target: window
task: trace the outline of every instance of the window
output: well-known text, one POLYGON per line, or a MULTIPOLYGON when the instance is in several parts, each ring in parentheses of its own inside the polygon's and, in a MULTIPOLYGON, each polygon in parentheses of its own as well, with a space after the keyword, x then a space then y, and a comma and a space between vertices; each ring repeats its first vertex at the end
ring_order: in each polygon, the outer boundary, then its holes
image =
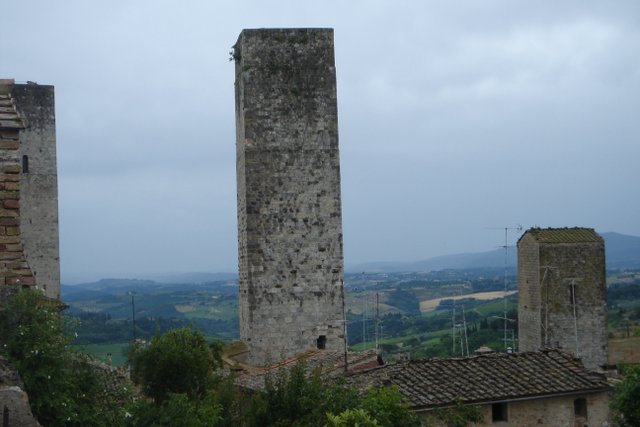
POLYGON ((508 420, 507 413, 507 403, 496 403, 492 404, 492 422, 506 421, 508 420))
POLYGON ((573 283, 569 285, 569 304, 571 305, 575 305, 576 301, 576 288, 574 283, 573 283))
POLYGON ((574 400, 574 414, 576 418, 582 418, 586 420, 587 418, 587 402, 585 398, 579 398, 574 400))
POLYGON ((326 336, 324 335, 320 335, 317 340, 316 344, 318 349, 326 349, 326 336))
POLYGON ((29 160, 27 155, 23 155, 22 158, 22 173, 26 174, 29 173, 29 160))

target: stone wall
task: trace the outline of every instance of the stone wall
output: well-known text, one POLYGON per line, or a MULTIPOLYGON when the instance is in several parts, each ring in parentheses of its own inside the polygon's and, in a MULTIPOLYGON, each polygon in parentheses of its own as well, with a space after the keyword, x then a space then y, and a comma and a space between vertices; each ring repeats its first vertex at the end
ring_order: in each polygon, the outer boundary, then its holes
POLYGON ((260 29, 242 31, 233 51, 236 73, 236 98, 238 217, 241 337, 248 345, 253 363, 260 364, 281 359, 311 348, 321 348, 344 351, 345 340, 342 235, 336 87, 332 29, 260 29))
POLYGON ((560 348, 582 359, 584 366, 592 370, 608 362, 607 330, 607 305, 604 241, 582 242, 541 242, 530 236, 525 235, 518 243, 519 258, 518 288, 520 293, 519 310, 519 342, 521 351, 530 351, 545 347, 560 348), (572 302, 575 296, 575 307, 572 302))
POLYGON ((540 283, 541 279, 540 274, 545 274, 544 270, 540 272, 539 247, 537 242, 533 236, 525 234, 518 243, 518 337, 519 351, 536 351, 544 347, 542 339, 542 332, 543 319, 541 319, 541 288, 540 283))
POLYGON ((3 420, 0 424, 4 427, 6 422, 6 426, 27 427, 37 427, 41 426, 33 416, 30 408, 28 396, 24 390, 24 386, 15 368, 4 358, 0 356, 0 420, 3 420))
MULTIPOLYGON (((478 406, 483 416, 483 422, 469 425, 476 427, 486 426, 523 427, 547 426, 552 427, 566 426, 585 427, 606 426, 611 425, 611 419, 609 407, 610 395, 604 392, 581 395, 573 395, 507 402, 505 402, 507 421, 493 421, 492 414, 492 404, 486 404, 478 406), (584 399, 586 404, 586 417, 576 416, 574 406, 577 399, 584 399)), ((429 419, 434 427, 446 427, 444 423, 437 421, 431 414, 426 413, 425 417, 429 419)))
POLYGON ((20 147, 19 152, 23 168, 20 182, 21 190, 21 241, 24 246, 26 257, 39 285, 45 292, 48 297, 60 299, 60 274, 59 251, 57 173, 54 97, 54 86, 31 84, 18 84, 13 87, 12 94, 19 112, 25 123, 25 127, 20 133, 20 147))

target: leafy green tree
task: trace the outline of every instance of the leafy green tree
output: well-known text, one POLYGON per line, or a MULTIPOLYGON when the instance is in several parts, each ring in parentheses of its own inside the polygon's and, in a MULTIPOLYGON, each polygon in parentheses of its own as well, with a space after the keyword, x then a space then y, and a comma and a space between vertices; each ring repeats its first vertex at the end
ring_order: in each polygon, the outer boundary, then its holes
POLYGON ((477 406, 469 405, 465 405, 459 401, 453 407, 438 409, 432 412, 433 416, 448 427, 466 427, 473 423, 478 423, 483 421, 483 416, 481 411, 477 406))
MULTIPOLYGON (((307 375, 304 362, 300 362, 287 372, 281 371, 274 375, 266 375, 264 390, 254 395, 251 401, 251 407, 245 420, 247 426, 323 426, 341 422, 345 425, 357 425, 347 423, 365 422, 366 417, 360 417, 365 414, 377 423, 372 425, 389 427, 420 426, 419 420, 411 411, 396 388, 384 388, 371 390, 362 396, 357 390, 344 384, 340 379, 331 384, 324 381, 319 370, 307 375)), ((357 424, 364 427, 370 424, 357 424)))
POLYGON ((383 387, 369 390, 362 400, 360 406, 376 420, 382 426, 407 427, 420 426, 420 421, 416 415, 411 411, 409 406, 396 387, 383 387))
POLYGON ((358 396, 356 391, 341 384, 328 384, 323 381, 319 371, 315 371, 310 375, 306 375, 306 366, 303 362, 299 362, 287 372, 283 370, 274 375, 266 375, 265 380, 265 389, 253 395, 245 419, 246 426, 323 426, 326 421, 326 413, 338 414, 349 408, 355 407, 358 402, 358 396))
POLYGON ((617 411, 616 421, 620 427, 631 427, 640 426, 640 365, 633 366, 627 365, 622 367, 624 376, 624 380, 616 386, 611 405, 611 407, 617 411))
POLYGON ((141 385, 144 394, 152 398, 157 404, 161 404, 172 394, 185 394, 193 399, 201 398, 214 379, 213 375, 216 368, 221 366, 219 347, 209 345, 204 337, 200 332, 186 328, 182 328, 169 331, 161 335, 156 335, 149 344, 135 344, 128 356, 128 362, 132 369, 132 377, 135 382, 141 385))
POLYGON ((132 408, 132 412, 128 421, 130 426, 135 427, 220 427, 222 407, 215 403, 213 396, 207 396, 201 399, 192 399, 185 393, 177 394, 170 393, 166 397, 160 404, 156 404, 143 400, 137 402, 132 408))
POLYGON ((64 426, 114 426, 123 425, 125 418, 124 404, 130 400, 130 388, 118 381, 108 372, 97 369, 89 358, 72 350, 69 346, 71 339, 65 328, 64 320, 57 302, 44 298, 40 291, 22 290, 14 296, 3 302, 0 308, 0 352, 8 358, 18 370, 24 382, 30 401, 32 412, 41 424, 51 427, 64 426))
POLYGON ((382 427, 368 412, 360 408, 348 409, 337 415, 327 414, 328 421, 325 427, 382 427))

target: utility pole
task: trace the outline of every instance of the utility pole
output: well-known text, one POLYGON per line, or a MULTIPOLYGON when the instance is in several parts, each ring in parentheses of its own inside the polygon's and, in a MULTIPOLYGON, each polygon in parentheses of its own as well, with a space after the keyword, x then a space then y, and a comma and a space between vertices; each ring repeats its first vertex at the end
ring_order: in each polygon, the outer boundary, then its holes
POLYGON ((136 339, 136 332, 135 313, 135 308, 134 293, 132 290, 130 293, 131 297, 132 311, 132 332, 133 342, 135 345, 136 339))

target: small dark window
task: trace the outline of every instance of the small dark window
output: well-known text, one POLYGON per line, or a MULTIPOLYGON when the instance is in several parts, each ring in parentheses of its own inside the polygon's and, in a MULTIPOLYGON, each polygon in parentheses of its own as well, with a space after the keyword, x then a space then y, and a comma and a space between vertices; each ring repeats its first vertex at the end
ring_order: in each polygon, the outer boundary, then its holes
POLYGON ((324 335, 320 335, 317 340, 317 348, 320 349, 326 349, 326 336, 324 335))
POLYGON ((29 160, 27 155, 23 155, 22 158, 22 172, 25 174, 29 173, 29 160))
POLYGON ((507 412, 507 404, 505 403, 495 403, 493 404, 492 405, 492 421, 495 422, 504 421, 508 421, 507 412))
POLYGON ((576 418, 582 418, 586 420, 587 418, 587 403, 586 399, 582 398, 579 398, 574 400, 574 414, 576 418))
POLYGON ((575 284, 570 284, 569 287, 569 301, 570 305, 575 305, 576 301, 576 289, 575 284))

